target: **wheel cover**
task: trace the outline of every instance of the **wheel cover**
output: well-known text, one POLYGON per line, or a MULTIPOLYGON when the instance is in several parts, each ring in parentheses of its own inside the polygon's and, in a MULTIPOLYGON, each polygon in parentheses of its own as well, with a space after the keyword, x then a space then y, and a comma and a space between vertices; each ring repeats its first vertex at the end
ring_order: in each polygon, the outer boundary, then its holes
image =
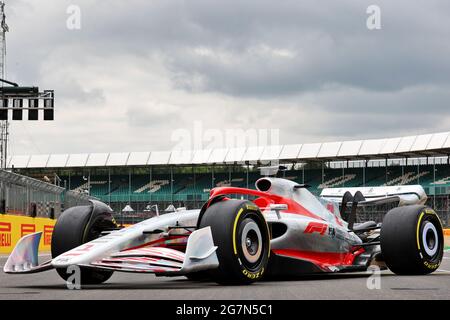
POLYGON ((241 237, 241 245, 243 254, 246 260, 250 263, 254 264, 260 259, 262 251, 262 237, 261 232, 257 224, 253 221, 247 222, 242 230, 241 237))
POLYGON ((427 255, 431 257, 435 256, 438 251, 439 245, 440 245, 439 240, 438 234, 436 228, 433 223, 427 221, 424 226, 422 230, 422 246, 427 255))

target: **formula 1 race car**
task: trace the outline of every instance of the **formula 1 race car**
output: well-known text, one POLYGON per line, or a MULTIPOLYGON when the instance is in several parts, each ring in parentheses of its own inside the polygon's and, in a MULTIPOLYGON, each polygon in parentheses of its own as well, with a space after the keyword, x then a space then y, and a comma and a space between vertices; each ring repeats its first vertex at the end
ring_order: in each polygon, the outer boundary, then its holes
POLYGON ((443 256, 443 231, 439 218, 433 210, 423 205, 427 197, 420 186, 370 188, 366 190, 328 189, 317 199, 306 187, 289 180, 274 178, 261 178, 256 183, 256 190, 231 187, 222 187, 211 190, 210 197, 200 210, 181 210, 156 216, 131 226, 123 228, 117 226, 110 207, 95 200, 88 206, 71 207, 62 213, 55 226, 51 246, 52 260, 38 266, 38 248, 41 232, 26 235, 19 241, 4 267, 4 272, 13 274, 36 273, 54 268, 62 278, 67 280, 73 271, 72 265, 79 267, 81 284, 99 284, 109 279, 114 272, 154 273, 158 276, 185 276, 191 279, 207 278, 222 284, 248 284, 267 277, 280 276, 295 276, 323 272, 365 271, 372 265, 388 268, 396 274, 421 275, 431 273, 439 267, 443 256), (386 212, 382 224, 371 221, 355 223, 357 208, 374 202, 396 200, 403 205, 386 212))

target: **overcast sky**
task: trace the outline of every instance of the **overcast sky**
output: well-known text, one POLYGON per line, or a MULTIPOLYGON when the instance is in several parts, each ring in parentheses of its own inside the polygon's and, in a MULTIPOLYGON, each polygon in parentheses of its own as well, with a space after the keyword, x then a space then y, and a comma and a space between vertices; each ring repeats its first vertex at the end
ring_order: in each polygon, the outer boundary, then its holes
POLYGON ((170 150, 174 145, 171 136, 175 129, 192 130, 196 120, 206 129, 280 129, 280 143, 300 143, 373 138, 450 131, 450 4, 449 0, 389 1, 342 0, 338 1, 260 0, 219 1, 203 0, 178 1, 174 0, 6 0, 7 21, 10 28, 7 38, 7 74, 9 80, 56 91, 55 121, 31 123, 27 121, 12 123, 10 154, 26 154, 170 150), (373 3, 381 8, 381 30, 368 30, 366 8, 373 3), (77 5, 81 10, 81 30, 69 30, 66 26, 68 5, 77 5))

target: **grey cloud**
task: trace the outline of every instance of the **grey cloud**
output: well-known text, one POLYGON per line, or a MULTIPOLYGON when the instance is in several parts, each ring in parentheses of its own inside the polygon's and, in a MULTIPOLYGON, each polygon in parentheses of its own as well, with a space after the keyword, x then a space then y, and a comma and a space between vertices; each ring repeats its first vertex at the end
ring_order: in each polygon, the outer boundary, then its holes
POLYGON ((128 119, 128 123, 132 126, 136 126, 141 127, 150 128, 154 130, 158 128, 162 129, 165 128, 170 128, 170 127, 180 123, 181 118, 180 114, 182 110, 178 108, 175 110, 167 110, 164 105, 157 105, 156 108, 149 109, 144 107, 132 107, 128 108, 126 114, 128 119))
POLYGON ((386 114, 394 118, 398 118, 412 114, 432 114, 438 116, 449 114, 450 89, 450 85, 433 86, 419 86, 411 87, 395 92, 379 92, 369 91, 345 87, 337 87, 324 90, 319 93, 310 94, 306 94, 301 97, 302 101, 317 106, 317 108, 330 111, 337 111, 341 114, 348 114, 363 113, 375 115, 386 114))
MULTIPOLYGON (((327 3, 288 1, 281 3, 270 1, 229 1, 225 2, 195 1, 187 3, 179 1, 158 1, 149 3, 145 1, 79 1, 82 12, 82 31, 70 31, 65 28, 65 9, 71 1, 61 1, 52 10, 53 15, 43 27, 43 38, 31 43, 43 56, 57 40, 59 46, 77 42, 92 54, 109 56, 128 51, 140 56, 155 53, 164 56, 173 75, 174 84, 188 90, 215 91, 235 95, 282 95, 321 89, 329 85, 337 84, 374 90, 398 90, 412 85, 449 82, 450 61, 446 58, 450 53, 450 46, 442 44, 442 39, 450 37, 450 23, 435 1, 411 5, 407 2, 392 3, 388 1, 381 1, 383 30, 368 31, 365 26, 367 1, 359 2, 345 1, 337 3, 327 3), (215 56, 207 57, 193 53, 193 49, 204 46, 219 54, 231 55, 233 61, 225 63, 215 56), (262 46, 282 50, 290 50, 294 56, 290 59, 256 52, 262 46), (200 87, 191 85, 192 74, 203 80, 200 87)), ((36 5, 32 11, 35 16, 43 15, 45 7, 36 5)))
MULTIPOLYGON (((194 0, 190 1, 50 0, 32 1, 18 0, 7 4, 8 21, 11 31, 8 35, 8 74, 11 79, 22 83, 56 90, 58 119, 53 126, 30 126, 37 142, 52 139, 52 144, 39 143, 39 152, 65 152, 170 149, 170 134, 174 128, 190 128, 193 121, 200 120, 209 128, 280 128, 282 143, 290 143, 396 135, 447 130, 450 126, 450 114, 448 110, 450 81, 450 22, 447 18, 450 2, 435 0, 417 2, 377 0, 382 12, 382 30, 370 31, 366 28, 366 9, 373 1, 271 1, 267 0, 229 1, 194 0), (71 4, 80 5, 82 15, 82 30, 71 31, 66 28, 66 7, 71 4), (92 119, 81 127, 83 113, 92 119)), ((13 147, 17 153, 30 153, 30 139, 20 130, 15 130, 16 140, 24 142, 13 147)))

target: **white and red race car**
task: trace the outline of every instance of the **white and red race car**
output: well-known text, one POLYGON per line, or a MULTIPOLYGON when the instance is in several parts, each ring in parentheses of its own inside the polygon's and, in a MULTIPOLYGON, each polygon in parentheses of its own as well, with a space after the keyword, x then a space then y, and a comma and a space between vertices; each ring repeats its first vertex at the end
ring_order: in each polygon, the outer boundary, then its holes
POLYGON ((56 222, 52 239, 52 260, 38 265, 38 246, 41 236, 40 232, 24 236, 18 243, 4 266, 4 272, 13 274, 36 273, 54 268, 64 280, 71 275, 70 266, 79 266, 82 284, 99 284, 109 279, 114 272, 152 273, 161 276, 175 276, 184 275, 191 279, 207 278, 222 284, 247 284, 271 276, 291 276, 325 272, 365 271, 372 264, 388 268, 396 274, 427 274, 436 270, 442 261, 444 244, 442 227, 439 218, 433 210, 423 205, 427 197, 420 186, 388 187, 369 188, 358 191, 354 189, 325 189, 321 198, 316 198, 306 187, 289 180, 274 178, 261 178, 256 183, 256 190, 230 187, 215 188, 201 210, 183 210, 156 216, 126 228, 118 228, 113 218, 111 209, 101 202, 93 201, 90 206, 81 206, 67 209, 56 222), (376 201, 390 201, 397 200, 401 205, 386 213, 382 224, 369 221, 359 224, 355 223, 356 207, 376 201), (242 199, 231 199, 234 194, 242 199))

